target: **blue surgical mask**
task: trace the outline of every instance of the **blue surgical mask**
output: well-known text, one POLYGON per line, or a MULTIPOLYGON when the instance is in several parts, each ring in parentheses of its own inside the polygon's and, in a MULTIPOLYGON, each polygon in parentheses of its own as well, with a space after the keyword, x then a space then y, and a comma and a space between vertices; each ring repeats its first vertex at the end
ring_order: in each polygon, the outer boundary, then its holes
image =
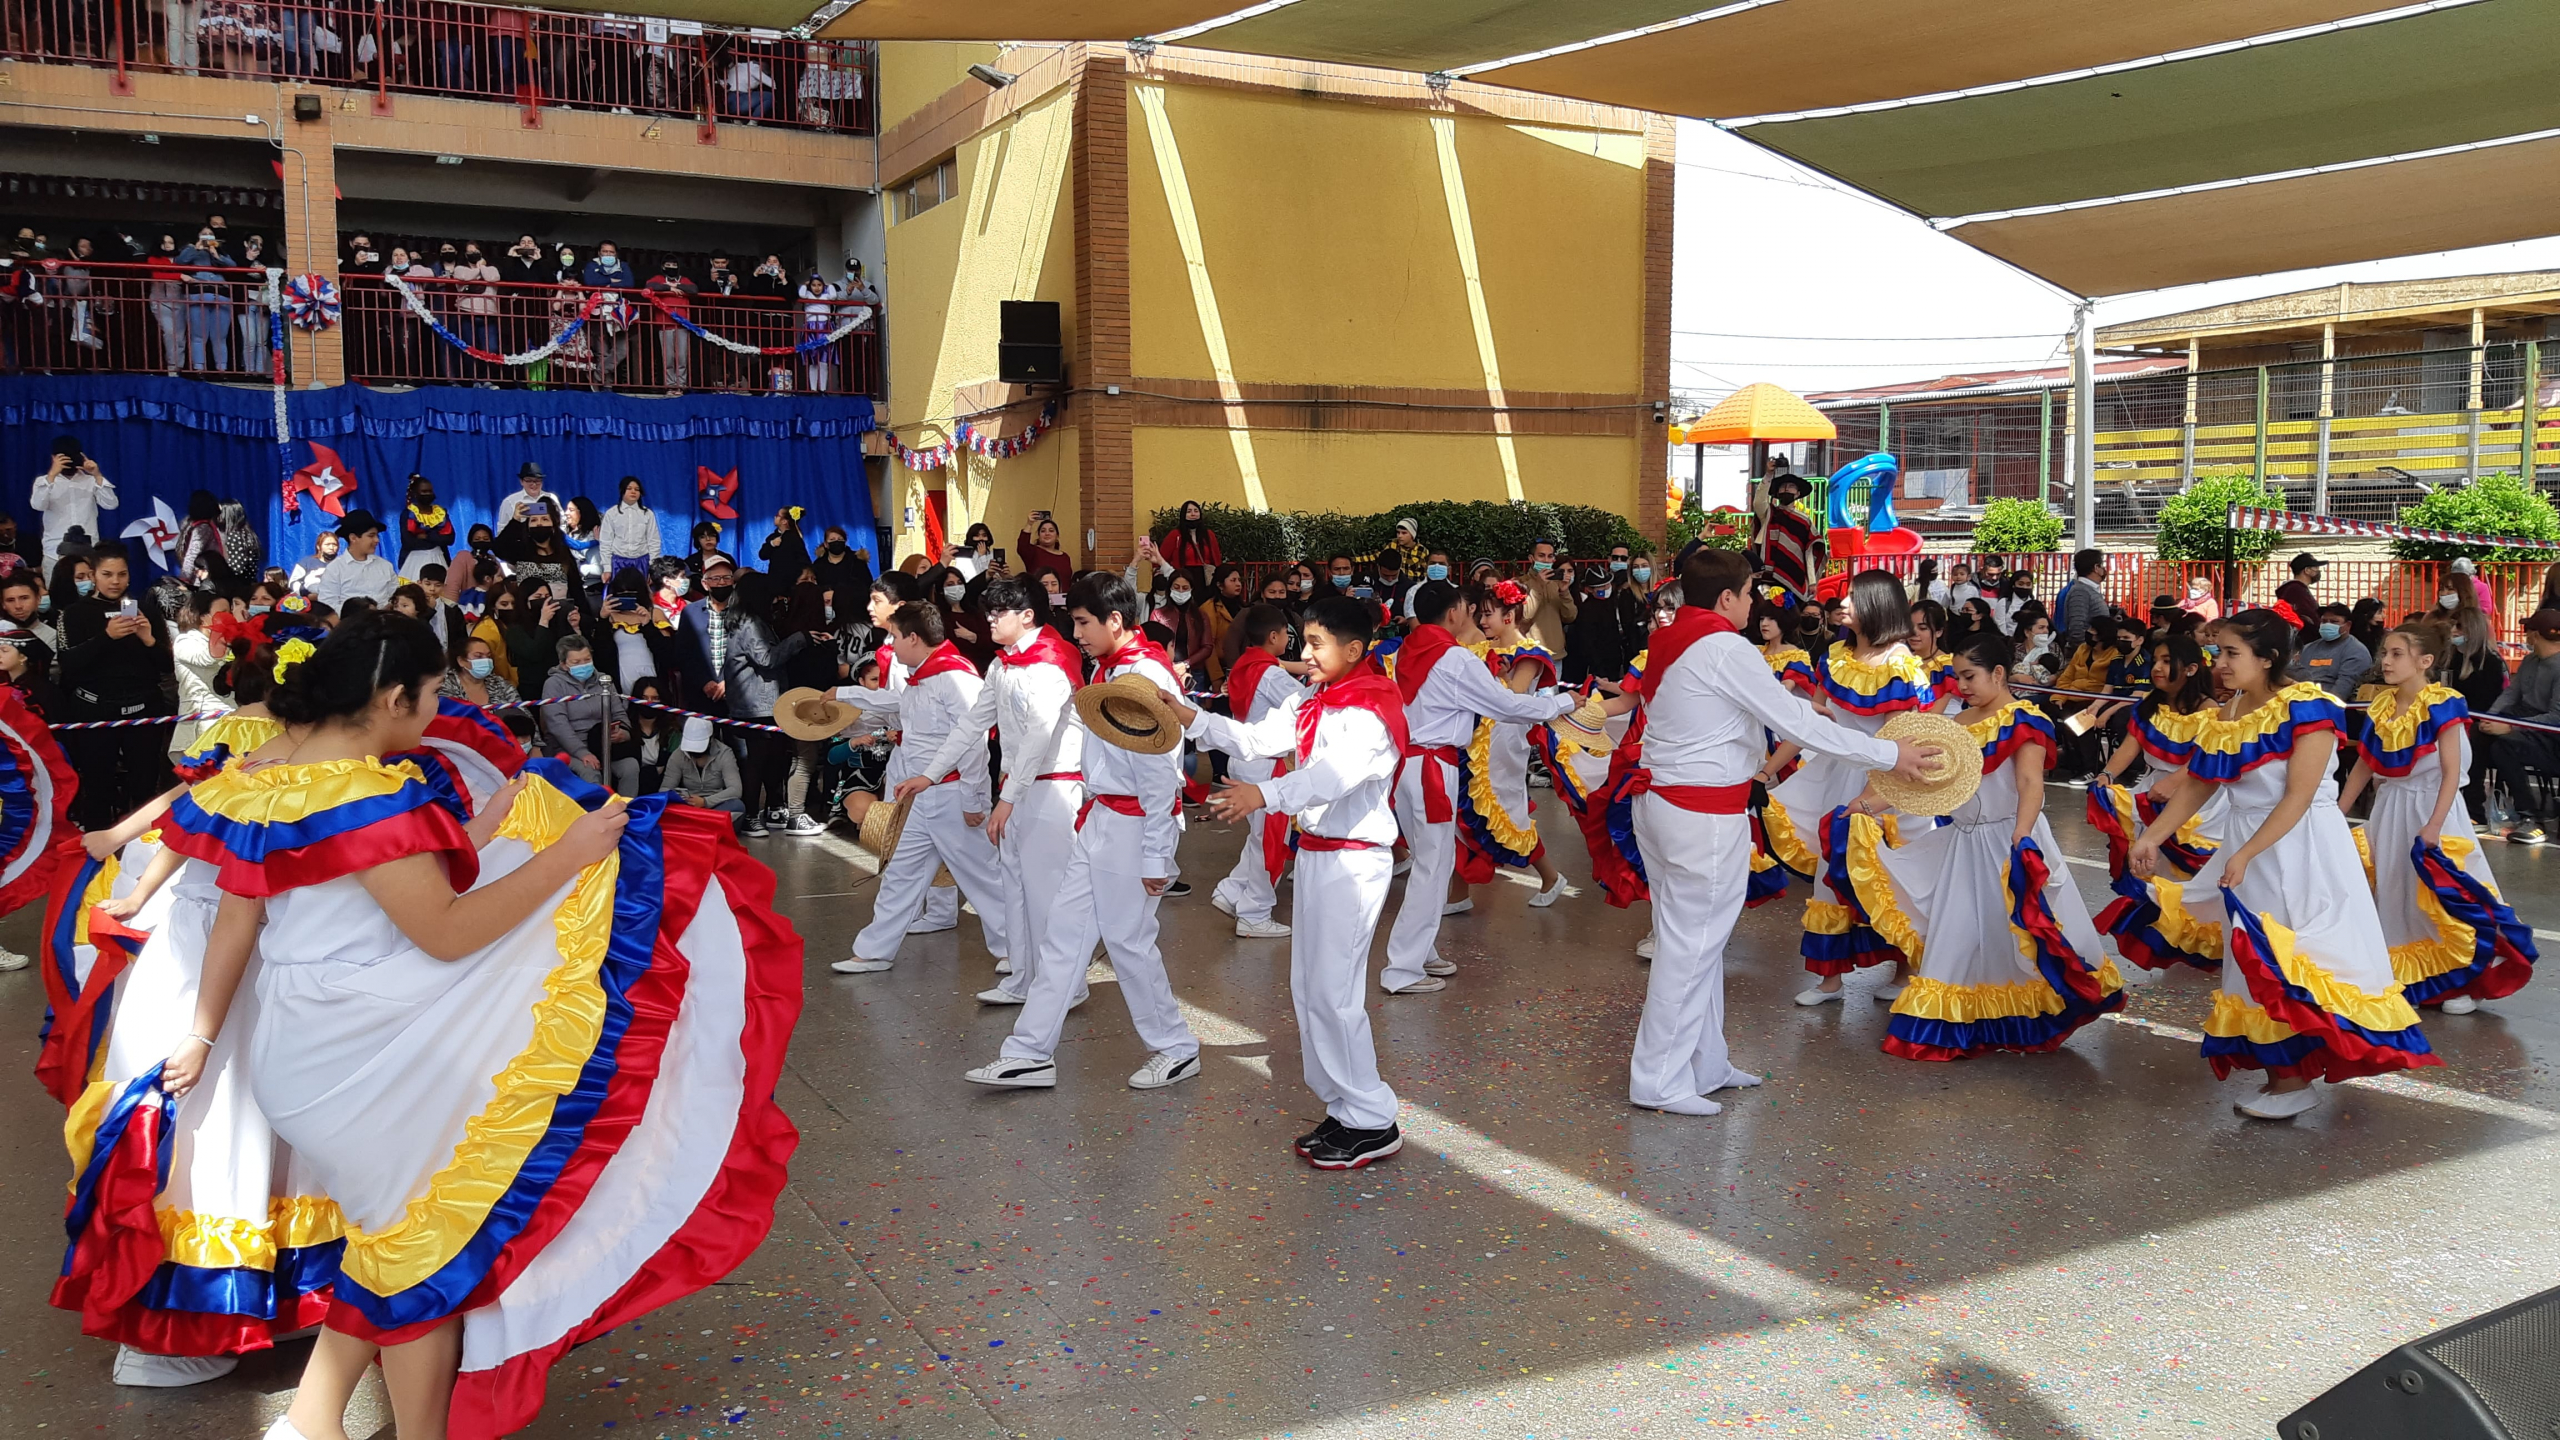
POLYGON ((92 594, 95 588, 93 581, 86 579, 75 579, 74 584, 76 593, 81 596, 87 596, 92 594))
POLYGON ((595 673, 595 666, 590 662, 582 662, 568 666, 568 672, 573 679, 583 682, 592 678, 595 673))
POLYGON ((39 595, 37 606, 38 613, 48 613, 53 607, 53 598, 48 594, 39 595))
POLYGON ((1331 576, 1331 582, 1335 588, 1347 590, 1351 586, 1353 577, 1346 575, 1331 576))
POLYGON ((269 604, 253 603, 248 606, 249 613, 254 616, 271 613, 273 607, 269 604))
POLYGON ((2466 633, 2456 632, 2451 637, 2452 644, 2458 648, 2466 648, 2470 642, 2470 638, 2466 633))
POLYGON ((1554 563, 1550 560, 1533 560, 1531 564, 1533 570, 1542 575, 1551 572, 1554 563))
POLYGON ((1609 561, 1611 572, 1623 572, 1629 569, 1629 562, 1623 559, 1613 558, 1609 561))
POLYGON ((1639 584, 1648 583, 1653 573, 1649 566, 1635 566, 1631 572, 1634 580, 1639 584))
POLYGON ((1431 581, 1445 581, 1448 577, 1449 570, 1447 565, 1438 563, 1427 564, 1425 571, 1426 578, 1431 581))
POLYGON ((2203 654, 2207 659, 2214 659, 2218 654, 2218 645, 2206 644, 2200 647, 2203 654))
POLYGON ((468 671, 474 678, 485 679, 493 673, 494 663, 492 657, 481 656, 469 658, 467 666, 468 671))
POLYGON ((2325 641, 2334 641, 2340 638, 2342 627, 2336 622, 2324 622, 2319 627, 2320 638, 2325 641))

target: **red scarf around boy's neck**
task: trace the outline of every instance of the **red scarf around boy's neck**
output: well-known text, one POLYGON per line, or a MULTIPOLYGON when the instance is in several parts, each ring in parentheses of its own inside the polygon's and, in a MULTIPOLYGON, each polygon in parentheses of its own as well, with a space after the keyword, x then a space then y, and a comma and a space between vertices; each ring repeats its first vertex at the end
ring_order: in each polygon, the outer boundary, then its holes
POLYGON ((1082 656, 1054 631, 1045 627, 1038 627, 1032 632, 1030 640, 1018 650, 1008 647, 999 650, 998 659, 1005 666, 1018 669, 1044 663, 1054 665, 1064 672, 1072 684, 1081 684, 1084 677, 1082 656))
POLYGON ((1400 756, 1409 743, 1404 704, 1396 682, 1363 667, 1341 680, 1322 686, 1302 701, 1296 718, 1297 760, 1301 766, 1310 761, 1321 716, 1328 710, 1364 709, 1381 721, 1400 756))
POLYGON ((1108 678, 1115 670, 1134 665, 1142 660, 1154 660, 1170 674, 1172 670, 1172 661, 1166 651, 1142 633, 1133 631, 1126 634, 1120 646, 1096 665, 1095 674, 1096 679, 1108 678))
POLYGON ((948 640, 940 644, 909 677, 909 684, 915 684, 946 673, 978 674, 976 667, 948 640))
POLYGON ((1278 663, 1275 657, 1259 646, 1248 645, 1240 652, 1229 671, 1225 688, 1232 718, 1240 725, 1251 720, 1251 708, 1263 676, 1278 663))
POLYGON ((1394 684, 1404 704, 1411 705, 1431 670, 1446 653, 1457 645, 1453 634, 1439 624, 1419 624, 1394 654, 1394 684))
POLYGON ((1650 639, 1641 689, 1641 697, 1649 703, 1674 664, 1687 648, 1708 636, 1721 633, 1739 633, 1738 627, 1712 611, 1692 605, 1683 605, 1670 623, 1655 632, 1650 639))

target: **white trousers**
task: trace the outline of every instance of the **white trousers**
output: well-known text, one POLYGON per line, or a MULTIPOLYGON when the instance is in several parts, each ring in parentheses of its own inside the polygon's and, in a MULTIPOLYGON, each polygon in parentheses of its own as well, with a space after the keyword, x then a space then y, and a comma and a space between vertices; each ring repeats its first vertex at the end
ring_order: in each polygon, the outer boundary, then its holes
POLYGON ((1237 864, 1216 887, 1214 895, 1230 904, 1240 920, 1268 920, 1277 903, 1276 883, 1267 866, 1263 832, 1273 812, 1256 810, 1245 822, 1244 838, 1237 864))
POLYGON ((1724 958, 1730 935, 1743 907, 1749 871, 1750 823, 1748 815, 1709 815, 1686 811, 1649 792, 1634 803, 1634 825, 1651 891, 1656 949, 1630 1065, 1630 1100, 1644 1107, 1704 1095, 1750 1077, 1731 1064, 1724 1036, 1724 958))
MULTIPOLYGON (((1055 902, 1054 880, 1066 871, 1077 841, 1074 822, 1082 791, 1077 781, 1034 781, 1006 824, 1000 855, 1008 901, 1004 930, 1014 962, 1012 972, 999 980, 998 989, 1019 998, 1027 998, 1037 969, 1047 960, 1045 945, 1055 902)), ((1086 997, 1085 974, 1091 951, 1089 945, 1084 955, 1071 958, 1075 981, 1070 1007, 1086 997)))
POLYGON ((1335 1120, 1352 1129, 1377 1130, 1396 1123, 1398 1098, 1381 1078, 1366 999, 1368 956, 1392 877, 1394 861, 1390 847, 1366 850, 1301 851, 1294 897, 1314 903, 1293 903, 1290 984, 1299 1029, 1305 1080, 1335 1120))
POLYGON ((1148 895, 1139 876, 1097 868, 1090 836, 1098 832, 1077 832, 1066 866, 1057 876, 1048 928, 1025 1003, 1001 1051, 1003 1058, 1047 1060, 1055 1056, 1067 1012, 1083 988, 1087 963, 1097 941, 1105 945, 1136 1032, 1150 1053, 1196 1054, 1199 1047, 1175 1000, 1158 947, 1160 897, 1148 895))
POLYGON ((914 928, 922 931, 937 932, 957 927, 960 916, 960 902, 956 886, 948 887, 928 888, 920 919, 914 928))
POLYGON ((1003 959, 1008 953, 1005 930, 1007 911, 1003 874, 996 848, 988 843, 982 829, 965 824, 961 786, 933 785, 916 798, 896 850, 877 883, 873 921, 854 938, 853 955, 867 959, 893 959, 918 917, 939 866, 947 865, 979 916, 988 953, 1003 959))
POLYGON ((1458 770, 1445 761, 1422 755, 1402 765, 1394 797, 1394 812, 1409 850, 1412 866, 1388 941, 1387 964, 1380 981, 1388 990, 1400 990, 1425 978, 1424 963, 1435 956, 1437 936, 1455 864, 1456 830, 1454 821, 1428 822, 1422 778, 1425 766, 1437 767, 1452 804, 1458 792, 1458 770))

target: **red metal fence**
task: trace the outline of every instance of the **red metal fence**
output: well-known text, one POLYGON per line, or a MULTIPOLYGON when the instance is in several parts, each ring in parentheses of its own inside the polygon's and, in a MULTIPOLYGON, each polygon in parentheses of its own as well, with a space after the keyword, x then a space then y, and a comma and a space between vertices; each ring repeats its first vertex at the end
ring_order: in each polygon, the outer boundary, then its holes
MULTIPOLYGON (((877 321, 804 354, 742 356, 682 330, 639 290, 623 290, 625 323, 593 318, 545 361, 510 367, 475 358, 435 332, 377 275, 351 275, 341 282, 341 336, 349 378, 372 384, 461 384, 658 391, 681 389, 879 395, 877 321)), ((0 303, 0 372, 171 373, 214 379, 267 380, 272 373, 263 275, 258 272, 93 264, 30 267, 21 294, 0 303)), ((531 352, 568 328, 595 291, 575 286, 476 284, 414 281, 431 315, 454 338, 499 355, 531 352)), ((713 335, 759 349, 792 347, 855 317, 838 302, 695 296, 685 305, 694 323, 713 335)))
POLYGON ((515 104, 665 115, 867 134, 874 129, 874 49, 869 43, 788 39, 774 32, 739 32, 683 21, 412 0, 175 0, 165 4, 129 4, 115 0, 0 0, 0 54, 134 71, 295 80, 391 94, 426 94, 515 104))

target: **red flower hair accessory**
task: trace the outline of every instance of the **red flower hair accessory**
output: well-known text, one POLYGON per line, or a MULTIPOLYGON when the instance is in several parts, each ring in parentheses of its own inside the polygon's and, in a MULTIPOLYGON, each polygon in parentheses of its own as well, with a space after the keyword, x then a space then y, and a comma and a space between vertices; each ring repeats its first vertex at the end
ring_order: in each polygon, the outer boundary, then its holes
POLYGON ((204 629, 217 645, 227 649, 243 648, 253 650, 267 642, 266 616, 254 616, 243 619, 228 611, 222 611, 208 617, 204 629))
POLYGON ((2287 623, 2297 629, 2304 628, 2304 622, 2301 617, 2287 601, 2277 600, 2269 608, 2287 623))
POLYGON ((1503 579, 1495 582, 1490 591, 1495 600, 1507 608, 1519 607, 1525 604, 1528 592, 1515 580, 1503 579))

